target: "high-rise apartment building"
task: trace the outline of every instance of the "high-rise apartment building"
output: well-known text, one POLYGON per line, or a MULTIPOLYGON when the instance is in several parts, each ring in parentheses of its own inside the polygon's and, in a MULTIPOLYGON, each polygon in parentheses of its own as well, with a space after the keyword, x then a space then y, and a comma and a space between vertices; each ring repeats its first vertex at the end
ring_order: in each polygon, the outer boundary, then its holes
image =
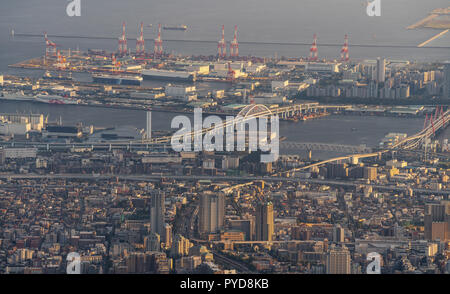
POLYGON ((444 74, 443 97, 449 99, 450 99, 450 61, 446 61, 448 62, 444 63, 444 74))
POLYGON ((225 212, 225 195, 222 193, 215 193, 210 192, 206 193, 203 193, 200 198, 199 224, 199 230, 201 234, 215 233, 223 229, 225 212))
POLYGON ((376 71, 376 81, 379 83, 384 83, 386 78, 386 63, 384 58, 377 58, 376 71))

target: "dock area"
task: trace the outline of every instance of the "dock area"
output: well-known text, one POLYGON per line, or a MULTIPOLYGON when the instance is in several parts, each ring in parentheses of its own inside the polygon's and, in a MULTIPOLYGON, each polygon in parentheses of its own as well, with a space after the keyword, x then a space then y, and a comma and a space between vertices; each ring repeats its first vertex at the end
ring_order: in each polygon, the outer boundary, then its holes
POLYGON ((440 8, 436 9, 429 13, 429 15, 423 19, 407 27, 407 29, 411 30, 412 29, 424 28, 439 29, 450 29, 450 7, 446 8, 440 8))

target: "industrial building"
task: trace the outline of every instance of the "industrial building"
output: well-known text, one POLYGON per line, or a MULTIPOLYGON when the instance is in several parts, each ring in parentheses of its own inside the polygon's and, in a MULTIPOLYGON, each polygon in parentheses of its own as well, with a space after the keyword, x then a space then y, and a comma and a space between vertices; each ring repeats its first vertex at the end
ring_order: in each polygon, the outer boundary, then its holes
POLYGON ((64 126, 47 126, 47 128, 43 131, 43 135, 44 137, 53 138, 81 138, 82 136, 82 131, 80 127, 64 126))
POLYGON ((36 158, 37 153, 37 149, 35 148, 3 148, 5 149, 0 149, 0 163, 6 159, 19 159, 32 158, 36 158))
POLYGON ((31 124, 29 123, 17 123, 1 122, 0 120, 0 135, 26 135, 31 129, 31 124))
POLYGON ((21 124, 30 124, 30 129, 35 131, 39 131, 39 132, 43 129, 46 119, 45 119, 43 114, 21 114, 13 113, 15 114, 4 113, 0 113, 0 121, 8 122, 12 123, 21 124))
POLYGON ((187 101, 197 100, 196 87, 194 86, 177 85, 167 84, 165 88, 165 94, 166 96, 184 100, 187 101))
POLYGON ((339 71, 339 64, 337 63, 325 63, 313 62, 309 62, 305 64, 305 72, 312 72, 331 73, 338 73, 339 71))

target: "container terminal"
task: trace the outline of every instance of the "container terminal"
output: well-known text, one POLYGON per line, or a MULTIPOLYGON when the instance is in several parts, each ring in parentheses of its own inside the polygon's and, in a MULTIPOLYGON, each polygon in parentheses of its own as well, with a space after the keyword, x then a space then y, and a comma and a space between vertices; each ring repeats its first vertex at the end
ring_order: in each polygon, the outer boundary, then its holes
MULTIPOLYGON (((186 56, 170 54, 164 51, 163 25, 159 24, 153 48, 146 48, 144 37, 144 22, 140 26, 134 47, 127 36, 126 24, 122 23, 122 32, 119 36, 117 51, 111 52, 101 49, 90 49, 84 52, 79 50, 65 49, 50 39, 48 34, 44 32, 42 44, 43 55, 9 66, 17 68, 41 70, 45 72, 41 78, 2 77, 2 88, 0 100, 61 104, 71 104, 140 109, 155 109, 174 112, 190 112, 200 106, 205 112, 223 115, 237 113, 248 104, 263 104, 272 109, 293 106, 309 101, 326 103, 332 106, 341 105, 340 111, 379 115, 402 115, 406 116, 425 115, 427 106, 446 105, 445 80, 447 64, 416 63, 406 60, 388 60, 381 58, 374 60, 351 60, 351 49, 350 36, 344 35, 342 49, 336 51, 336 57, 326 59, 320 56, 320 37, 314 34, 309 52, 299 58, 277 57, 267 58, 240 55, 237 25, 230 41, 225 39, 225 25, 218 28, 217 54, 208 56, 196 55, 186 56), (384 104, 389 106, 371 111, 358 106, 351 107, 360 104, 384 104), (82 80, 77 75, 84 75, 82 80), (406 108, 400 109, 395 104, 406 108)), ((325 108, 323 113, 301 114, 292 112, 281 118, 290 121, 304 121, 326 117, 327 113, 325 108)))

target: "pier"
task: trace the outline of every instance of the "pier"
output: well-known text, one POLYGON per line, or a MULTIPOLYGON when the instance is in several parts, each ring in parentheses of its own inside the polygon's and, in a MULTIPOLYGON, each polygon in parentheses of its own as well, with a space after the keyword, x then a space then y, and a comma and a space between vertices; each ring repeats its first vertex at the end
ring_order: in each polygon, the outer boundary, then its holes
POLYGON ((428 40, 418 45, 417 47, 421 48, 422 47, 423 47, 429 43, 439 38, 444 35, 448 32, 450 31, 450 29, 446 29, 448 30, 445 30, 434 36, 428 40))

